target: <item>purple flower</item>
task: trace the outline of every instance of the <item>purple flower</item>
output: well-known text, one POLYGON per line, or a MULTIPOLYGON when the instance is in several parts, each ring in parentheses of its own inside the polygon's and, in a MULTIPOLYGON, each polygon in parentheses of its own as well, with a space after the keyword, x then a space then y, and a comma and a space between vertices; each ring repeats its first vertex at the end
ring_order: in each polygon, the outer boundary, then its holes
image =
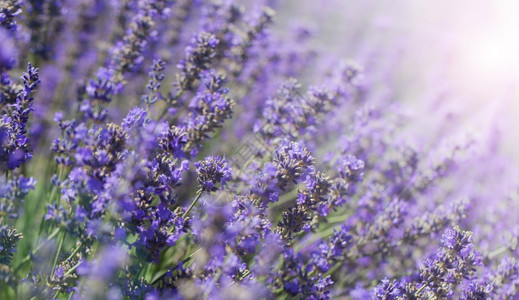
POLYGON ((22 238, 22 234, 15 229, 9 227, 3 224, 0 228, 0 264, 9 266, 13 258, 14 253, 16 252, 16 248, 18 241, 22 238))
MULTIPOLYGON (((501 234, 508 235, 518 205, 502 179, 514 179, 516 174, 505 172, 511 162, 498 154, 496 141, 481 143, 477 151, 468 152, 466 144, 440 148, 441 132, 425 127, 417 133, 393 85, 395 61, 386 62, 373 46, 368 36, 351 39, 365 65, 367 81, 361 81, 360 67, 343 63, 316 48, 311 29, 302 24, 282 35, 286 14, 282 12, 276 30, 269 30, 274 14, 265 4, 283 8, 273 0, 256 1, 212 0, 66 1, 4 0, 0 6, 0 222, 0 279, 13 297, 30 297, 88 299, 244 299, 265 298, 324 299, 349 297, 355 299, 459 299, 514 298, 519 291, 518 236, 514 230, 503 246, 499 246, 501 234), (19 81, 12 76, 30 56, 44 72, 29 64, 19 81), (27 239, 16 249, 21 236, 18 226, 27 239), (475 166, 483 166, 485 170, 476 172, 475 166), (55 159, 49 159, 49 146, 55 159), (462 230, 457 223, 474 232, 462 230)), ((446 107, 435 103, 427 108, 446 107)))
POLYGON ((227 96, 229 90, 223 87, 225 81, 225 77, 217 74, 213 71, 209 72, 202 72, 204 83, 207 89, 202 93, 197 93, 190 103, 189 108, 193 111, 186 123, 187 131, 189 139, 186 149, 190 149, 195 150, 204 139, 208 139, 213 132, 218 128, 222 127, 224 121, 231 118, 233 113, 234 101, 227 96))
POLYGON ((188 136, 185 129, 182 127, 171 126, 159 139, 159 146, 164 150, 170 153, 177 158, 185 157, 184 151, 186 146, 188 142, 188 136))
POLYGON ((290 294, 290 295, 294 296, 300 293, 301 291, 301 289, 298 280, 294 278, 292 281, 289 281, 285 282, 284 286, 284 290, 290 294))
POLYGON ((189 46, 186 47, 185 52, 185 58, 179 62, 178 67, 182 71, 178 83, 181 89, 189 90, 193 88, 194 81, 198 79, 200 73, 205 70, 209 69, 211 60, 216 54, 215 50, 218 40, 214 35, 206 32, 201 32, 193 37, 189 46))
POLYGON ((393 300, 402 299, 404 296, 405 285, 397 280, 393 280, 392 282, 386 278, 381 281, 381 283, 375 287, 373 297, 374 295, 374 299, 393 300))
POLYGON ((56 267, 55 270, 54 274, 56 278, 56 279, 61 280, 63 278, 64 272, 63 268, 60 266, 56 267))
MULTIPOLYGON (((29 63, 27 67, 27 72, 22 74, 23 87, 17 91, 15 100, 9 99, 15 103, 10 104, 0 117, 0 170, 8 169, 13 170, 19 167, 32 157, 30 150, 29 140, 27 136, 27 125, 30 113, 33 109, 33 99, 32 95, 36 90, 41 81, 38 74, 39 69, 34 67, 29 63)), ((7 84, 11 85, 13 83, 9 80, 5 80, 7 84)))
POLYGON ((462 300, 480 300, 489 299, 490 296, 493 289, 492 285, 488 284, 481 284, 477 282, 473 281, 471 281, 469 287, 463 291, 463 295, 459 298, 462 300))
POLYGON ((276 176, 278 180, 278 185, 282 190, 290 183, 297 183, 297 181, 306 174, 313 171, 314 158, 308 150, 300 144, 295 142, 291 142, 284 140, 279 148, 277 149, 273 163, 277 170, 276 176))
POLYGON ((227 161, 219 156, 208 156, 202 161, 195 162, 196 171, 198 176, 197 179, 199 184, 202 191, 216 191, 220 188, 223 188, 227 182, 231 180, 231 168, 227 166, 227 161))
MULTIPOLYGON (((0 29, 0 43, 2 43, 2 47, 0 49, 0 71, 12 69, 15 64, 18 53, 13 39, 6 30, 0 29)), ((0 16, 0 23, 2 22, 0 16)), ((6 75, 6 73, 2 73, 6 75)), ((1 11, 0 14, 1 16, 1 11)))
POLYGON ((111 102, 111 97, 118 93, 122 90, 122 84, 114 81, 114 70, 112 70, 101 67, 98 70, 96 74, 96 79, 91 79, 89 83, 86 88, 86 91, 90 99, 95 101, 95 100, 103 102, 111 102))
POLYGON ((127 115, 124 119, 121 126, 126 130, 130 130, 134 127, 141 127, 146 122, 146 118, 147 114, 145 110, 141 108, 137 107, 134 107, 127 115))
POLYGON ((159 100, 163 98, 161 94, 157 91, 161 88, 161 83, 164 79, 165 76, 163 72, 166 66, 166 62, 160 59, 153 61, 153 67, 152 71, 148 74, 150 78, 149 82, 147 86, 148 94, 142 96, 142 100, 147 104, 152 104, 159 100))
POLYGON ((19 0, 10 0, 0 7, 0 26, 10 31, 15 32, 17 29, 17 21, 18 17, 22 12, 22 7, 25 1, 19 0))

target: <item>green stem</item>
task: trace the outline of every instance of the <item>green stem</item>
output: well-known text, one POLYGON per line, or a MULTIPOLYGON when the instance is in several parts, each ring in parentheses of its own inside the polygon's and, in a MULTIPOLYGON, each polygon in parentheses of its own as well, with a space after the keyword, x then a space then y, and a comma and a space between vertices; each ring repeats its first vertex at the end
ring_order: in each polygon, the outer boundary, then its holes
MULTIPOLYGON (((184 213, 181 217, 185 219, 186 217, 192 209, 196 204, 200 198, 202 194, 202 189, 200 189, 197 193, 196 197, 189 207, 188 208, 184 213)), ((172 233, 175 227, 173 226, 169 228, 169 233, 172 233)))
POLYGON ((298 191, 297 187, 289 192, 284 194, 281 197, 280 195, 279 201, 273 203, 268 206, 271 208, 275 208, 284 204, 289 201, 294 200, 297 195, 298 191))
MULTIPOLYGON (((212 284, 216 285, 218 282, 218 281, 222 274, 222 269, 218 269, 217 274, 213 278, 211 284, 214 285, 212 284)), ((208 299, 211 291, 212 290, 212 286, 210 290, 209 288, 204 294, 203 297, 204 299, 208 299)), ((224 260, 223 265, 225 265, 228 260, 228 259, 230 255, 228 254, 227 254, 224 260)))
MULTIPOLYGON (((55 200, 54 199, 56 196, 57 198, 55 201, 59 204, 60 200, 60 192, 57 190, 59 189, 57 186, 53 185, 50 191, 50 196, 46 199, 50 199, 51 203, 55 200)), ((60 182, 63 178, 63 175, 65 171, 64 166, 60 165, 58 167, 58 178, 60 182)), ((40 225, 40 229, 38 233, 38 238, 40 237, 45 226, 43 226, 45 218, 44 214, 41 218, 40 225)))
POLYGON ((488 254, 489 259, 490 258, 493 258, 501 254, 505 253, 508 248, 506 246, 502 246, 504 247, 501 247, 495 250, 488 254))
POLYGON ((424 288, 425 290, 426 285, 424 284, 421 288, 416 291, 415 296, 418 297, 423 290, 424 288))
POLYGON ((331 216, 327 218, 327 219, 330 224, 341 223, 345 222, 350 216, 350 214, 348 213, 343 213, 343 214, 335 216, 331 216))
MULTIPOLYGON (((56 228, 48 237, 46 241, 45 242, 38 245, 32 252, 32 254, 36 254, 43 246, 46 242, 48 242, 54 238, 60 231, 60 228, 56 228)), ((31 260, 31 254, 28 254, 18 265, 15 269, 15 273, 20 270, 20 269, 23 265, 31 260)))
POLYGON ((141 270, 139 273, 139 277, 138 275, 139 278, 143 278, 145 277, 149 267, 149 264, 146 264, 141 270))
POLYGON ((325 277, 332 274, 339 269, 342 264, 342 262, 338 262, 324 274, 324 278, 325 277))
MULTIPOLYGON (((182 89, 180 90, 176 93, 176 95, 170 100, 174 101, 181 97, 184 92, 184 90, 182 89)), ((168 109, 166 108, 159 117, 157 121, 159 121, 168 113, 168 109)))
POLYGON ((58 246, 54 260, 51 272, 51 279, 54 275, 55 269, 58 261, 61 250, 62 249, 65 238, 66 231, 62 231, 60 236, 59 238, 59 242, 58 246))
POLYGON ((182 214, 182 218, 186 218, 186 217, 199 200, 201 196, 203 191, 200 189, 197 193, 196 198, 194 200, 183 215, 182 214))
MULTIPOLYGON (((199 248, 188 257, 186 259, 182 260, 182 263, 185 264, 192 260, 197 253, 203 249, 201 248, 199 248)), ((151 284, 155 284, 167 271, 157 276, 152 280, 151 284)), ((178 263, 173 267, 170 269, 175 269, 178 265, 178 263)))
POLYGON ((251 274, 251 271, 250 270, 246 270, 242 275, 239 280, 240 281, 242 280, 251 274))
POLYGON ((64 275, 64 277, 68 276, 69 275, 78 267, 79 267, 80 264, 81 266, 82 261, 80 260, 79 262, 67 271, 64 275))
POLYGON ((298 251, 310 245, 319 239, 321 239, 329 236, 333 233, 335 229, 339 229, 341 227, 337 226, 333 226, 325 230, 312 235, 308 240, 306 240, 302 243, 297 244, 293 250, 298 251))
POLYGON ((80 244, 82 243, 80 243, 69 256, 66 260, 67 260, 67 261, 72 259, 79 251, 82 245, 80 244))

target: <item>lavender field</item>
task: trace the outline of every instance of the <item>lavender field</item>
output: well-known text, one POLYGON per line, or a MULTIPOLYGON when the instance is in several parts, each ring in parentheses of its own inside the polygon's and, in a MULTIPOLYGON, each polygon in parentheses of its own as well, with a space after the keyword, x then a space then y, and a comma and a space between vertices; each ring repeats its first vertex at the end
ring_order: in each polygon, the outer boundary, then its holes
POLYGON ((515 38, 519 5, 512 1, 366 1, 192 0, 0 0, 0 299, 519 299, 519 137, 515 117, 519 116, 519 39, 515 38))

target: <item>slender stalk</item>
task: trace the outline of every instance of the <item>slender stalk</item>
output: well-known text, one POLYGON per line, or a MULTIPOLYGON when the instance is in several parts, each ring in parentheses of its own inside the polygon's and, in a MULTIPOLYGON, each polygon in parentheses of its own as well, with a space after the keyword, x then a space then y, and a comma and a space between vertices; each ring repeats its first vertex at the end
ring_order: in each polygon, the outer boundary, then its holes
POLYGON ((333 234, 334 230, 340 229, 340 226, 334 226, 325 230, 312 235, 312 236, 302 242, 295 245, 294 250, 298 251, 310 245, 316 241, 323 238, 327 237, 333 234))
MULTIPOLYGON (((32 252, 32 254, 36 254, 43 246, 46 242, 48 242, 54 238, 60 231, 60 228, 56 228, 48 237, 46 241, 45 242, 38 245, 32 252)), ((31 254, 28 254, 18 265, 15 269, 15 272, 19 271, 22 266, 26 263, 30 261, 32 256, 31 254)))
POLYGON ((425 290, 426 285, 424 284, 421 288, 416 291, 415 296, 418 297, 423 290, 424 288, 425 290))
POLYGON ((332 274, 340 268, 342 264, 342 262, 338 262, 324 274, 324 278, 325 277, 332 274))
POLYGON ((242 280, 251 274, 251 271, 250 270, 246 270, 242 275, 239 280, 240 281, 242 280))
MULTIPOLYGON (((59 188, 55 185, 53 185, 50 191, 50 196, 46 199, 50 199, 50 204, 54 201, 59 204, 60 202, 60 191, 58 191, 59 188)), ((64 166, 59 164, 58 169, 58 178, 60 182, 63 179, 64 171, 65 173, 64 166)), ((40 229, 38 233, 38 238, 40 237, 44 228, 43 224, 45 219, 45 215, 44 214, 41 218, 40 225, 40 229)))
POLYGON ((66 260, 69 260, 73 258, 79 251, 82 245, 81 246, 81 242, 73 251, 66 260))
MULTIPOLYGON (((183 260, 182 261, 183 264, 185 264, 193 259, 196 254, 202 250, 202 248, 200 248, 190 254, 190 256, 183 260)), ((151 284, 153 284, 157 282, 165 273, 164 273, 160 275, 155 277, 152 281, 151 284)), ((175 269, 178 265, 178 263, 173 267, 170 269, 175 269)))
POLYGON ((55 270, 61 250, 62 249, 65 238, 66 231, 62 231, 60 236, 59 238, 59 242, 58 246, 54 260, 51 272, 51 278, 54 276, 55 270))
POLYGON ((197 193, 196 198, 194 200, 183 215, 182 214, 182 218, 185 218, 196 204, 199 200, 201 196, 203 191, 200 189, 197 193))
MULTIPOLYGON (((182 88, 181 91, 180 89, 172 99, 172 101, 176 100, 180 98, 184 92, 184 91, 182 88)), ((158 121, 162 120, 163 117, 168 113, 168 109, 167 108, 163 110, 163 111, 157 120, 158 121)))
POLYGON ((279 201, 273 203, 268 206, 271 208, 275 208, 284 204, 296 198, 297 196, 298 190, 299 189, 295 188, 289 192, 284 194, 280 197, 279 201))
POLYGON ((67 271, 64 275, 64 276, 68 276, 69 275, 78 267, 80 266, 83 261, 80 260, 79 262, 67 271))
POLYGON ((502 246, 504 247, 501 247, 495 250, 488 254, 489 259, 490 258, 493 258, 497 256, 506 252, 508 248, 506 246, 502 246))
MULTIPOLYGON (((213 286, 217 284, 220 277, 221 277, 222 273, 222 269, 218 269, 217 273, 213 278, 209 287, 204 293, 203 297, 204 299, 208 299, 213 286)), ((223 264, 224 266, 227 262, 230 255, 228 254, 227 254, 224 260, 223 264)))

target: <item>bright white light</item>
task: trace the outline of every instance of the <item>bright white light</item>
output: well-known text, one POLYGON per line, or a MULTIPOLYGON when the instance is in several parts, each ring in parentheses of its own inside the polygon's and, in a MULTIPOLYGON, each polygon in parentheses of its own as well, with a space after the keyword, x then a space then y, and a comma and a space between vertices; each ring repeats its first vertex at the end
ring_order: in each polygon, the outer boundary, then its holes
POLYGON ((456 47, 456 55, 459 65, 457 65, 467 80, 471 80, 476 85, 496 85, 510 84, 519 80, 519 35, 513 36, 508 35, 496 28, 497 32, 490 32, 483 34, 474 36, 472 35, 460 40, 461 43, 456 47))
POLYGON ((517 16, 519 12, 519 1, 495 1, 480 9, 480 11, 457 26, 451 32, 453 40, 452 59, 449 69, 450 80, 464 93, 469 108, 474 105, 481 107, 493 102, 499 102, 513 110, 519 109, 518 101, 513 97, 517 97, 516 88, 519 84, 519 20, 517 16))
POLYGON ((514 64, 515 56, 511 50, 512 46, 501 40, 489 38, 481 40, 477 45, 473 45, 470 49, 466 49, 466 59, 465 63, 473 66, 472 71, 485 73, 481 75, 492 76, 505 76, 514 69, 509 67, 514 64))
POLYGON ((487 6, 480 10, 470 18, 466 20, 451 32, 453 40, 452 58, 449 68, 449 78, 457 88, 462 96, 459 105, 463 107, 463 113, 470 117, 470 123, 479 130, 489 129, 492 124, 496 124, 509 136, 506 148, 517 149, 518 145, 511 141, 518 140, 519 132, 513 129, 518 127, 519 107, 519 20, 519 1, 513 0, 497 0, 493 2, 487 2, 487 6))

